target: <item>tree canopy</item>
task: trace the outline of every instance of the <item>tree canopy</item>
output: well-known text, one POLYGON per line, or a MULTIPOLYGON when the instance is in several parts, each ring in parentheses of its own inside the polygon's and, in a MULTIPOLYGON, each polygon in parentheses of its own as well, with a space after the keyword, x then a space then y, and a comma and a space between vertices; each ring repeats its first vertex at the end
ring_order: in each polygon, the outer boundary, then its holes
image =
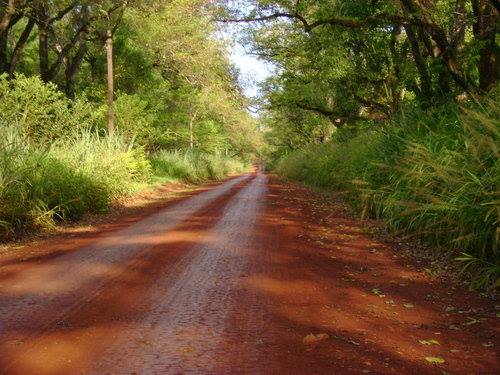
POLYGON ((104 121, 106 89, 106 51, 104 47, 108 29, 112 33, 114 45, 114 66, 116 123, 119 130, 152 149, 163 148, 187 148, 191 146, 207 151, 230 152, 234 155, 248 155, 256 151, 259 141, 256 122, 246 110, 248 103, 237 83, 237 70, 229 61, 224 43, 217 38, 211 2, 206 0, 139 1, 113 0, 102 1, 86 0, 36 1, 1 0, 0 5, 0 72, 13 77, 17 74, 40 77, 42 81, 55 84, 69 99, 82 98, 95 104, 104 121))
POLYGON ((500 71, 499 47, 497 43, 499 2, 492 0, 360 0, 350 1, 324 0, 320 1, 296 0, 261 1, 245 1, 246 6, 231 1, 221 19, 225 22, 234 22, 247 25, 247 40, 253 44, 253 53, 276 65, 278 73, 267 81, 263 88, 267 122, 273 124, 272 142, 282 143, 284 148, 298 146, 293 134, 304 142, 325 140, 332 129, 348 124, 385 121, 397 117, 405 105, 426 108, 445 102, 480 96, 492 89, 498 82, 500 71))

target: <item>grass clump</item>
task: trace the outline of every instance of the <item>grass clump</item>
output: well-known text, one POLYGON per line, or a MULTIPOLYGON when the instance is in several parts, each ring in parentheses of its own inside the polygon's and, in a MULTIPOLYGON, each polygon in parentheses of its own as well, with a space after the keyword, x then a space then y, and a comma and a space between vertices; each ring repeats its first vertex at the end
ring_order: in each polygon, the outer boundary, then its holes
POLYGON ((39 143, 23 135, 22 126, 0 126, 0 238, 9 238, 14 234, 28 230, 53 228, 60 220, 77 220, 88 213, 102 213, 107 211, 112 201, 120 197, 131 193, 152 182, 154 176, 158 181, 174 180, 198 183, 209 180, 219 180, 230 174, 242 172, 245 168, 244 163, 219 155, 212 155, 196 152, 188 152, 162 151, 155 153, 148 158, 143 148, 134 146, 121 135, 101 136, 92 130, 78 130, 73 135, 59 138, 52 142, 39 143))

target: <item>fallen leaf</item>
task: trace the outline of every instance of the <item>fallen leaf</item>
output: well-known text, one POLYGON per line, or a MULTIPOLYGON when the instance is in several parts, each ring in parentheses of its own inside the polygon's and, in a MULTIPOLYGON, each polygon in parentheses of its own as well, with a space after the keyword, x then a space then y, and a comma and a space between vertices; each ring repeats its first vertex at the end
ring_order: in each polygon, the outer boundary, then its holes
POLYGON ((468 321, 463 323, 462 324, 462 325, 469 326, 475 324, 481 323, 481 319, 471 318, 473 317, 467 317, 468 321))
POLYGON ((303 338, 303 343, 306 344, 314 344, 318 342, 329 338, 330 337, 329 335, 325 333, 321 333, 317 334, 310 333, 303 338))
POLYGON ((414 307, 414 305, 409 303, 405 304, 403 306, 408 309, 410 309, 414 307))
POLYGON ((381 292, 380 289, 376 288, 374 288, 373 290, 372 288, 372 293, 380 297, 380 298, 384 298, 386 295, 381 292))
POLYGON ((443 358, 439 357, 425 357, 425 360, 430 363, 436 364, 440 364, 445 363, 445 360, 443 358))
POLYGON ((438 341, 434 339, 429 339, 431 340, 419 340, 419 343, 423 345, 440 345, 439 341, 438 341))

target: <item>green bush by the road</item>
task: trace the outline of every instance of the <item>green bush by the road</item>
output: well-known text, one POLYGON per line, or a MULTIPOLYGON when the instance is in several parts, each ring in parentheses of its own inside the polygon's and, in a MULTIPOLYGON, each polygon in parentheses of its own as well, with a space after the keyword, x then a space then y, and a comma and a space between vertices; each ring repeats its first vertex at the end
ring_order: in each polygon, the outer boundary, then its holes
POLYGON ((84 100, 71 101, 51 83, 44 83, 37 77, 27 77, 20 75, 13 79, 8 79, 7 75, 0 75, 0 122, 3 127, 13 123, 21 132, 23 136, 40 143, 47 142, 72 133, 75 129, 95 127, 97 117, 99 113, 91 104, 84 100))
POLYGON ((80 131, 75 136, 56 141, 45 147, 36 144, 23 136, 16 126, 0 126, 0 233, 7 234, 12 231, 37 227, 52 227, 57 220, 81 218, 86 212, 102 212, 107 210, 110 201, 133 190, 136 183, 148 181, 151 174, 151 168, 143 151, 131 147, 120 136, 108 137, 101 137, 90 131, 80 131))

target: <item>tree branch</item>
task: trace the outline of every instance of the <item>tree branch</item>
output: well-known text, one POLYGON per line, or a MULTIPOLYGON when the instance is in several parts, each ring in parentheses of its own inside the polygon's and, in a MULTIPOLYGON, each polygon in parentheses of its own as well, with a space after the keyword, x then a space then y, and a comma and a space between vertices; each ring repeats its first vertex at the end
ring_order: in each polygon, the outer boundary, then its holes
POLYGON ((298 13, 277 12, 272 14, 258 17, 250 17, 238 19, 220 19, 219 22, 230 23, 238 23, 259 22, 282 18, 295 19, 301 22, 306 32, 309 32, 318 27, 324 25, 340 26, 350 28, 360 28, 376 24, 385 23, 400 25, 412 25, 424 27, 431 27, 436 26, 432 23, 429 23, 421 19, 413 17, 407 17, 399 15, 384 13, 379 13, 360 20, 346 17, 334 17, 318 20, 311 23, 304 17, 298 13))
POLYGON ((48 74, 48 79, 51 81, 56 74, 63 60, 71 50, 76 44, 81 37, 84 32, 86 32, 88 26, 88 22, 86 22, 78 29, 72 39, 59 51, 58 56, 56 60, 49 69, 48 74))
POLYGON ((366 118, 361 116, 355 115, 347 115, 336 112, 326 109, 322 107, 312 105, 308 103, 300 102, 292 103, 272 103, 267 109, 282 107, 291 108, 295 107, 304 110, 316 113, 328 119, 333 124, 338 127, 343 125, 348 121, 352 121, 366 119, 366 118))
POLYGON ((60 10, 60 11, 47 21, 50 24, 55 23, 53 22, 58 21, 60 20, 67 14, 76 7, 76 6, 79 2, 80 1, 76 0, 72 2, 67 6, 67 7, 60 10))
POLYGON ((31 18, 30 18, 19 38, 12 53, 10 60, 8 71, 9 71, 9 75, 13 75, 22 52, 31 33, 35 25, 35 21, 31 18))

